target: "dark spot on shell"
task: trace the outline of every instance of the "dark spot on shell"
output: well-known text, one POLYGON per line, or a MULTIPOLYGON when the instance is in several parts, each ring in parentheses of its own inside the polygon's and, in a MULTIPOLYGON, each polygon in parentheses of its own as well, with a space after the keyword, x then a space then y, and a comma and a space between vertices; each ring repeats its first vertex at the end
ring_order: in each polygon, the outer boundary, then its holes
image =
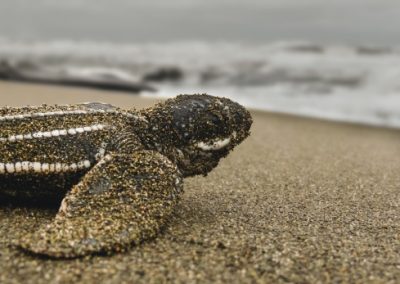
POLYGON ((106 177, 101 177, 103 178, 99 178, 90 186, 89 191, 90 194, 100 194, 106 191, 110 188, 111 183, 110 179, 106 177))

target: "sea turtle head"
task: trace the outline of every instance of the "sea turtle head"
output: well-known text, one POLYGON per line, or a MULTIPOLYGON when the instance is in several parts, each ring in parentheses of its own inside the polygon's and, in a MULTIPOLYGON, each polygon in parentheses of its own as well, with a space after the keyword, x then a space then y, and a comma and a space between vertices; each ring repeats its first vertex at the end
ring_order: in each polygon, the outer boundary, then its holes
POLYGON ((244 140, 250 133, 250 129, 252 122, 250 114, 246 109, 237 103, 225 98, 215 97, 204 94, 198 95, 180 95, 175 98, 167 100, 164 102, 144 111, 142 114, 147 117, 151 129, 149 142, 152 138, 158 149, 177 163, 180 170, 186 176, 201 174, 205 175, 215 167, 221 158, 226 156, 233 148, 244 140))

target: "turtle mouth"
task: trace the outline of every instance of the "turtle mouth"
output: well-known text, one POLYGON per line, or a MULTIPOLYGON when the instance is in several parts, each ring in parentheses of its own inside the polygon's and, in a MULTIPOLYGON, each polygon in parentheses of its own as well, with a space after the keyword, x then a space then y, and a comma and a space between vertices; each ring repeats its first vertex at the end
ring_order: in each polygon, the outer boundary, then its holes
POLYGON ((204 151, 217 151, 223 149, 227 147, 231 144, 232 140, 232 138, 235 138, 236 137, 236 133, 235 131, 232 135, 222 138, 220 138, 213 140, 205 142, 199 142, 194 146, 197 146, 195 147, 204 151))

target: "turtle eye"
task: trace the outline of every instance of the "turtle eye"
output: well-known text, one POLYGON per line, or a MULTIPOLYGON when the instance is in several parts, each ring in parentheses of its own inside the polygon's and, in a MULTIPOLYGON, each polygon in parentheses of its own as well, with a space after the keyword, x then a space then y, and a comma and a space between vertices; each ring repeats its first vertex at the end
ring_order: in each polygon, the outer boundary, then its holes
POLYGON ((186 141, 188 141, 192 139, 192 135, 188 132, 184 132, 183 135, 183 139, 186 141))
POLYGON ((220 126, 222 123, 221 119, 216 115, 212 114, 209 116, 211 116, 210 121, 215 125, 220 126))
POLYGON ((223 123, 219 116, 216 116, 218 115, 212 113, 208 113, 207 116, 206 121, 207 119, 207 124, 210 125, 210 124, 216 127, 218 127, 222 126, 223 123))

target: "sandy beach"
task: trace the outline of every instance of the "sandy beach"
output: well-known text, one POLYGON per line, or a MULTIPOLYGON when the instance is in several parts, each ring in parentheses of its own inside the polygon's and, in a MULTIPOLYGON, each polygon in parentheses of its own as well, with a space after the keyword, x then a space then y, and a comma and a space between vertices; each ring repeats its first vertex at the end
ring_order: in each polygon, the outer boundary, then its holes
MULTIPOLYGON (((72 260, 50 260, 27 255, 10 246, 11 241, 51 220, 57 212, 53 209, 24 208, 7 205, 0 205, 0 283, 198 283, 220 282, 235 283, 396 283, 400 277, 400 130, 324 121, 287 115, 253 111, 252 135, 230 155, 207 177, 196 177, 185 180, 185 193, 169 225, 158 237, 124 253, 106 257, 98 256, 72 260)), ((0 82, 0 105, 29 105, 94 101, 108 102, 123 107, 141 108, 152 105, 156 100, 121 93, 62 87, 0 82)))

